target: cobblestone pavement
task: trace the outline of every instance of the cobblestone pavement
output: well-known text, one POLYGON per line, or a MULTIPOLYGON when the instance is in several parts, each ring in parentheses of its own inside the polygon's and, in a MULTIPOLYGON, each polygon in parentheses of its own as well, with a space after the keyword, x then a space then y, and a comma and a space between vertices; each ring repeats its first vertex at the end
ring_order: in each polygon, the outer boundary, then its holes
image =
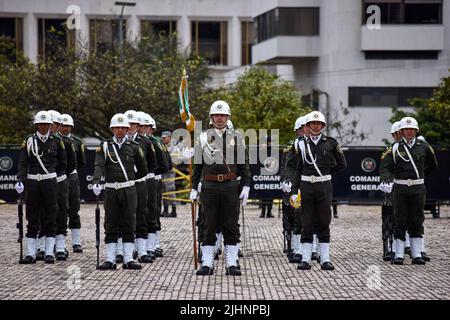
MULTIPOLYGON (((322 271, 316 262, 310 271, 298 271, 295 264, 289 264, 282 251, 281 217, 261 219, 256 206, 248 206, 245 212, 245 230, 247 243, 241 263, 243 276, 239 277, 226 276, 222 257, 216 262, 215 275, 207 277, 196 277, 192 261, 191 221, 189 206, 179 206, 178 218, 162 218, 162 245, 164 257, 144 266, 140 271, 123 270, 120 265, 116 271, 96 271, 95 266, 96 257, 95 242, 94 205, 82 205, 82 235, 84 254, 71 254, 67 262, 57 262, 53 265, 47 265, 40 261, 33 265, 18 265, 19 247, 17 241, 17 206, 3 204, 0 208, 1 215, 0 226, 2 237, 0 248, 1 273, 0 299, 156 299, 160 300, 175 299, 222 299, 226 300, 263 299, 450 299, 450 258, 448 246, 450 242, 450 207, 441 207, 441 219, 434 219, 427 213, 425 223, 427 252, 431 257, 431 262, 423 266, 412 266, 409 257, 404 266, 395 266, 382 261, 381 226, 381 208, 374 206, 339 206, 339 218, 332 221, 332 233, 331 256, 336 268, 335 272, 322 271), (81 280, 75 280, 78 272, 81 280)), ((104 246, 102 242, 101 251, 101 261, 104 255, 104 246)))

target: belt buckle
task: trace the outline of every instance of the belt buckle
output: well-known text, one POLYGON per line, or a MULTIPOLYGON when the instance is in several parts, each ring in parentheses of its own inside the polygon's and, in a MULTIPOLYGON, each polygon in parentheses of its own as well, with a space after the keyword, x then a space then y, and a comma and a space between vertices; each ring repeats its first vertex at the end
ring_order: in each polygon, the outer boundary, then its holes
POLYGON ((315 183, 316 181, 316 177, 312 175, 311 178, 311 183, 315 183))
POLYGON ((219 174, 218 173, 217 178, 219 182, 223 182, 224 180, 224 175, 223 174, 219 174))
POLYGON ((119 185, 119 183, 118 182, 114 182, 114 188, 117 189, 118 189, 119 185))
POLYGON ((410 179, 408 179, 407 182, 407 186, 409 186, 409 187, 413 185, 413 181, 410 179))
POLYGON ((42 179, 42 175, 41 174, 37 174, 37 181, 41 181, 42 179))

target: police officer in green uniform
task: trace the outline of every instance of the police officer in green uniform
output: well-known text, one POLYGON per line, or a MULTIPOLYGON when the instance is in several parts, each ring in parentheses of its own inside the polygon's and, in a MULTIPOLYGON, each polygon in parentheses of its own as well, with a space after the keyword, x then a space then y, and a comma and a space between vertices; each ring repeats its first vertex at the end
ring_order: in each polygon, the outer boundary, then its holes
POLYGON ((167 150, 161 138, 153 134, 156 130, 156 121, 149 115, 150 126, 147 129, 147 135, 150 139, 153 144, 155 151, 157 162, 157 166, 155 169, 155 188, 156 192, 155 197, 155 206, 157 226, 156 229, 155 238, 152 237, 150 241, 151 248, 150 251, 154 253, 155 257, 163 257, 163 250, 160 245, 161 222, 160 221, 161 207, 162 187, 163 189, 162 180, 162 174, 172 169, 172 164, 170 159, 170 155, 167 150))
POLYGON ((317 233, 321 257, 321 270, 334 270, 334 267, 330 260, 329 251, 332 190, 331 175, 340 171, 346 168, 346 163, 344 155, 338 142, 333 138, 326 136, 322 132, 326 125, 326 121, 324 115, 318 111, 314 111, 307 115, 306 124, 310 132, 308 139, 299 141, 300 158, 297 164, 297 168, 292 190, 291 203, 298 203, 298 192, 301 191, 301 204, 302 208, 301 215, 302 230, 301 234, 302 250, 302 261, 298 267, 301 271, 310 269, 313 236, 313 232, 317 233))
MULTIPOLYGON (((148 232, 147 221, 150 220, 148 208, 148 189, 147 180, 150 176, 149 175, 134 181, 136 182, 137 198, 136 223, 136 245, 138 261, 142 263, 152 263, 155 259, 154 255, 147 254, 147 248, 148 232)), ((156 162, 153 145, 149 139, 139 134, 138 130, 140 126, 140 119, 136 111, 132 110, 129 110, 124 113, 130 125, 127 135, 128 136, 128 140, 137 142, 143 151, 147 166, 149 172, 153 173, 156 162)))
POLYGON ((105 193, 104 198, 105 220, 104 224, 105 232, 106 254, 106 261, 100 265, 100 270, 117 269, 115 264, 118 236, 119 232, 122 232, 124 257, 123 258, 123 269, 141 269, 141 265, 135 262, 133 258, 136 222, 137 193, 136 192, 135 181, 146 176, 148 172, 143 152, 137 142, 127 140, 126 135, 129 128, 129 124, 125 115, 120 113, 113 116, 110 123, 110 127, 114 136, 110 139, 103 141, 96 151, 95 166, 93 181, 93 192, 97 197, 100 193, 102 189, 100 184, 101 178, 105 176, 105 193))
POLYGON ((58 185, 58 209, 57 228, 55 242, 56 259, 64 261, 67 259, 68 255, 65 245, 65 238, 67 234, 67 225, 69 202, 69 181, 67 176, 76 169, 76 154, 72 138, 62 136, 59 131, 62 121, 62 115, 57 111, 53 110, 49 110, 49 112, 52 116, 53 123, 50 129, 51 134, 57 139, 59 139, 63 141, 65 147, 67 159, 67 166, 64 174, 58 175, 57 179, 58 185))
POLYGON ((65 174, 66 166, 66 154, 63 142, 50 134, 50 127, 53 123, 51 114, 46 111, 40 111, 35 115, 34 122, 37 128, 36 133, 27 137, 22 145, 19 158, 17 180, 15 187, 18 193, 24 192, 24 181, 26 185, 26 218, 28 222, 26 235, 27 239, 27 256, 20 262, 26 264, 35 263, 36 259, 37 241, 37 237, 39 229, 45 237, 45 255, 44 259, 46 263, 55 263, 54 254, 55 238, 57 227, 57 223, 58 207, 57 203, 58 197, 58 189, 56 177, 65 174))
POLYGON ((86 165, 84 145, 81 139, 72 133, 74 126, 73 118, 68 114, 62 114, 62 123, 60 131, 63 136, 71 139, 73 145, 75 149, 76 159, 76 169, 67 173, 69 178, 69 228, 71 232, 73 253, 83 253, 81 242, 81 222, 79 213, 80 207, 80 184, 78 172, 86 165))
POLYGON ((212 104, 209 113, 213 128, 201 133, 195 144, 194 168, 190 200, 195 201, 198 194, 198 184, 203 176, 200 199, 202 207, 204 222, 204 240, 202 248, 202 267, 197 271, 197 275, 213 275, 214 247, 216 240, 216 231, 219 225, 224 236, 226 263, 226 275, 241 275, 238 265, 238 248, 239 234, 238 230, 239 208, 239 199, 243 200, 241 205, 246 205, 249 194, 250 174, 248 158, 248 153, 243 136, 233 130, 227 129, 227 120, 231 114, 229 105, 225 101, 219 100, 212 104), (236 178, 241 177, 242 190, 239 196, 239 184, 236 178))
POLYGON ((423 239, 424 229, 423 225, 424 219, 424 209, 426 193, 426 189, 424 183, 424 177, 433 171, 437 166, 437 162, 432 148, 428 143, 416 139, 416 135, 419 130, 418 122, 413 117, 404 117, 400 122, 400 129, 402 138, 399 142, 395 142, 392 147, 386 150, 382 155, 383 165, 380 171, 380 178, 382 182, 381 190, 387 193, 393 191, 394 208, 394 223, 395 253, 394 264, 400 265, 404 264, 405 233, 407 230, 410 236, 412 263, 422 265, 426 263, 422 256, 423 239), (393 181, 393 187, 388 184, 393 181))
POLYGON ((163 160, 162 151, 157 146, 156 142, 149 137, 153 132, 152 128, 153 124, 153 120, 150 115, 139 110, 137 113, 140 120, 139 134, 147 138, 150 142, 149 149, 151 149, 156 159, 153 165, 147 159, 147 164, 149 172, 147 181, 148 199, 147 208, 148 206, 148 219, 146 220, 147 228, 147 241, 146 245, 147 255, 154 260, 157 254, 160 258, 163 255, 161 250, 156 251, 157 239, 157 233, 160 229, 159 218, 159 213, 157 210, 157 182, 155 178, 155 174, 160 174, 161 170, 160 167, 163 160))
POLYGON ((284 227, 286 228, 285 232, 289 233, 287 239, 291 239, 291 252, 287 251, 289 262, 294 263, 300 263, 302 259, 302 251, 300 237, 301 233, 300 208, 293 208, 289 202, 289 197, 294 179, 297 166, 297 162, 299 158, 298 142, 303 139, 305 132, 306 116, 302 116, 297 119, 294 126, 294 131, 298 137, 289 143, 288 144, 288 148, 284 149, 285 157, 284 155, 285 160, 281 175, 281 188, 283 192, 283 211, 284 227))

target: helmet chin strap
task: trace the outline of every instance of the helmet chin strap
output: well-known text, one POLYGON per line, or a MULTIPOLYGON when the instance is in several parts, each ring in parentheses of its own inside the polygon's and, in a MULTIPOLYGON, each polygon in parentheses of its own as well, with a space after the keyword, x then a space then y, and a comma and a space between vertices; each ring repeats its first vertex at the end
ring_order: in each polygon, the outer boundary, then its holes
POLYGON ((221 130, 227 127, 227 122, 226 122, 221 126, 217 125, 213 120, 211 120, 214 128, 217 129, 221 130))
POLYGON ((310 129, 311 134, 314 135, 320 135, 322 133, 323 129, 324 128, 321 129, 317 132, 312 129, 310 129))

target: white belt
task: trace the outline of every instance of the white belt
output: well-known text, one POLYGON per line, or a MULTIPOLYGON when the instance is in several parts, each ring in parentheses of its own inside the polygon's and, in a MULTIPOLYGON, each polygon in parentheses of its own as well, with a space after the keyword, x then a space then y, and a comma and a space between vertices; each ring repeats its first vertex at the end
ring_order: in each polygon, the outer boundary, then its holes
POLYGON ((71 174, 72 175, 77 173, 77 170, 76 169, 72 171, 71 174))
POLYGON ((155 179, 157 180, 161 180, 162 178, 161 174, 157 175, 155 175, 155 179))
POLYGON ((150 179, 155 178, 155 174, 154 173, 150 173, 145 177, 148 179, 150 179))
POLYGON ((54 173, 44 174, 27 174, 27 179, 39 181, 44 180, 52 179, 57 177, 57 175, 54 171, 54 173))
POLYGON ((402 180, 394 179, 394 183, 402 185, 412 186, 415 185, 419 185, 424 184, 424 179, 412 179, 402 180))
POLYGON ((65 180, 66 180, 67 176, 65 174, 57 177, 57 182, 59 183, 65 180))
POLYGON ((105 183, 105 188, 112 188, 118 190, 116 189, 120 189, 128 187, 135 185, 135 181, 133 179, 132 181, 128 181, 120 183, 116 182, 112 183, 105 183))
POLYGON ((136 179, 135 181, 136 183, 145 182, 147 180, 147 176, 145 176, 139 179, 136 179))
POLYGON ((304 181, 312 183, 321 182, 329 181, 332 179, 331 175, 326 175, 319 177, 321 176, 312 176, 314 175, 308 176, 302 175, 301 177, 301 181, 304 181))

